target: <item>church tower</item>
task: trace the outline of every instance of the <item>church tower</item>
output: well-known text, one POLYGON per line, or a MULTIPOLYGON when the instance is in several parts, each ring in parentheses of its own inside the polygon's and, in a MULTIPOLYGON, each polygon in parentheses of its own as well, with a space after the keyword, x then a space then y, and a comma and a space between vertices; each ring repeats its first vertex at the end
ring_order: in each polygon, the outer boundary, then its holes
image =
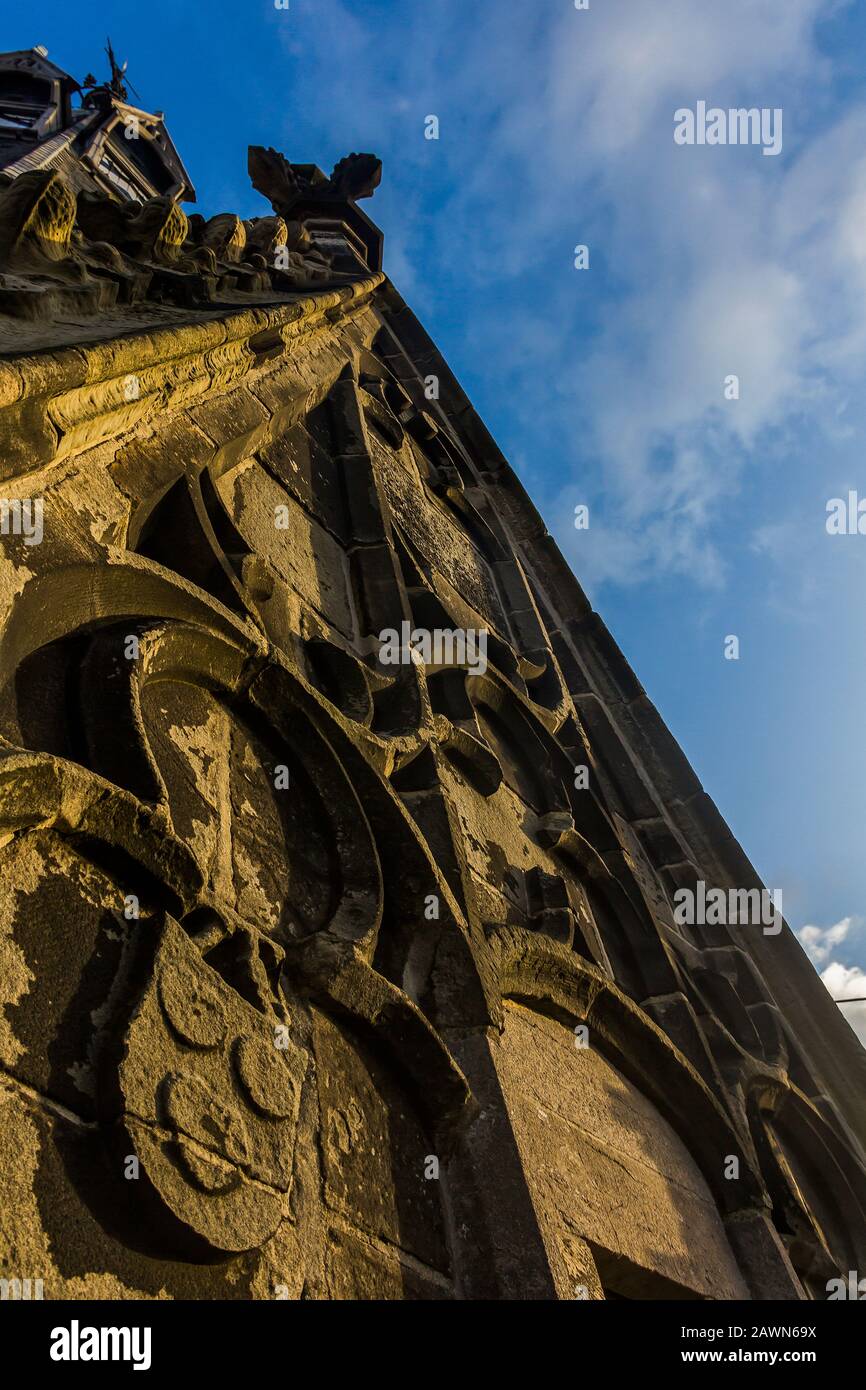
POLYGON ((382 176, 375 156, 351 153, 331 172, 252 147, 249 175, 272 209, 255 218, 187 216, 193 189, 160 115, 134 108, 113 55, 109 82, 77 84, 36 50, 0 55, 0 1057, 3 1078, 0 1275, 44 1278, 45 1298, 825 1299, 828 1281, 866 1267, 866 1056, 432 341, 382 269, 382 234, 362 207, 382 176))

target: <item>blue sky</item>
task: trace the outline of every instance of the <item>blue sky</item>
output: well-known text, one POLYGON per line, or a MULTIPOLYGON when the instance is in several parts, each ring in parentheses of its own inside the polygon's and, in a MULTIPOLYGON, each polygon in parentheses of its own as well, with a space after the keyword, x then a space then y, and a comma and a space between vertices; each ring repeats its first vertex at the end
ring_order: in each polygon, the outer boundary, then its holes
MULTIPOLYGON (((385 232, 385 268, 442 349, 695 768, 769 886, 783 891, 785 911, 835 996, 866 994, 866 741, 864 737, 866 536, 826 534, 826 503, 854 489, 866 499, 864 456, 866 330, 866 18, 861 0, 592 0, 586 12, 565 0, 293 0, 285 10, 263 2, 107 1, 90 7, 43 0, 34 16, 22 10, 4 21, 4 47, 42 45, 72 74, 103 73, 102 45, 108 32, 145 106, 161 109, 197 187, 202 213, 266 211, 246 177, 246 144, 265 143, 327 169, 349 150, 373 150, 384 159, 383 183, 367 209, 385 232), (784 140, 777 158, 750 146, 677 146, 673 112, 701 100, 712 106, 782 108, 784 140), (574 270, 575 245, 590 246, 590 269, 574 270), (589 530, 572 526, 577 503, 590 505, 589 530), (728 634, 740 639, 739 661, 723 659, 728 634), (724 380, 739 376, 740 399, 725 400, 724 380), (427 116, 439 117, 439 140, 424 139, 427 116)), ((866 1041, 866 1005, 845 1010, 866 1041)))

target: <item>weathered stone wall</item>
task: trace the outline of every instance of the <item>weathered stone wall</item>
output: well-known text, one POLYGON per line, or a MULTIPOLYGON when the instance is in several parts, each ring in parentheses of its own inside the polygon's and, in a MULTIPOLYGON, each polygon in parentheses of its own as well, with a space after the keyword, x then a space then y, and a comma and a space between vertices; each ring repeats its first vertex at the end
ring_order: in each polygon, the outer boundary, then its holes
MULTIPOLYGON (((0 554, 0 1065, 2 1069, 0 1264, 4 1277, 43 1278, 46 1297, 343 1298, 804 1297, 866 1257, 864 1056, 787 931, 675 925, 672 892, 699 880, 748 888, 756 879, 430 340, 357 244, 364 229, 334 171, 324 257, 299 222, 296 278, 289 286, 247 261, 237 218, 164 246, 170 217, 136 214, 152 234, 147 256, 124 221, 116 276, 162 273, 139 304, 95 313, 80 332, 66 314, 0 323, 0 473, 5 501, 39 505, 40 538, 7 524, 0 554), (457 652, 394 664, 384 658, 382 633, 406 623, 419 633, 485 634, 486 663, 457 652)), ((38 198, 17 254, 38 255, 46 213, 38 198)))
POLYGON ((587 1280, 587 1243, 607 1288, 627 1297, 675 1297, 740 1298, 748 1296, 711 1193, 682 1141, 653 1105, 594 1048, 578 1046, 576 1037, 563 1023, 508 1002, 501 1043, 494 1051, 499 1076, 535 1208, 548 1245, 557 1250, 573 1284, 572 1298, 587 1280))

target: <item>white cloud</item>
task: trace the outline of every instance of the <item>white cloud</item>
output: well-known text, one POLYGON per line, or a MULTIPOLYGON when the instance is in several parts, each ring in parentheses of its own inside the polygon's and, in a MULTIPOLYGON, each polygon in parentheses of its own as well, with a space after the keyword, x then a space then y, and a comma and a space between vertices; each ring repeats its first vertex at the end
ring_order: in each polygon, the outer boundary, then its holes
MULTIPOLYGON (((821 973, 821 978, 834 1000, 855 999, 866 999, 866 973, 859 967, 848 967, 838 962, 832 962, 821 973)), ((857 1034, 861 1042, 866 1047, 866 1002, 839 1006, 843 1015, 857 1034)))
MULTIPOLYGON (((844 942, 850 949, 851 938, 862 925, 862 918, 848 915, 826 929, 810 923, 799 930, 797 935, 804 949, 820 974, 821 979, 834 1001, 853 999, 866 1000, 866 971, 858 965, 847 965, 836 959, 830 959, 844 942)), ((866 1002, 853 1004, 840 1004, 841 1012, 866 1047, 866 1002)))
POLYGON ((851 928, 859 923, 859 919, 848 916, 826 929, 810 924, 803 927, 797 934, 800 941, 815 966, 823 965, 836 947, 848 938, 851 928))

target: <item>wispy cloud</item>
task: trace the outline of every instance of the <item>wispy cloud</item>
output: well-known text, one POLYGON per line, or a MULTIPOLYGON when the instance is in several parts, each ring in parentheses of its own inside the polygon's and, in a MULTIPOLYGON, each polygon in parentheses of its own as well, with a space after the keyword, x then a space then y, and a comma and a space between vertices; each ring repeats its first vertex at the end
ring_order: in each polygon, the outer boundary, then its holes
POLYGON ((454 0, 438 4, 435 24, 425 8, 352 10, 338 0, 316 0, 318 19, 285 43, 304 46, 300 88, 326 92, 328 130, 382 145, 392 155, 378 206, 400 231, 388 241, 389 268, 423 314, 459 283, 471 342, 473 310, 488 324, 501 316, 504 333, 487 347, 486 368, 512 397, 526 391, 537 416, 545 466, 535 491, 551 526, 589 585, 678 573, 712 588, 726 578, 718 532, 736 511, 744 480, 783 469, 777 436, 805 411, 825 416, 830 430, 866 360, 866 250, 861 232, 866 204, 866 110, 833 111, 831 65, 816 42, 816 24, 844 8, 843 0, 731 0, 723 7, 682 0, 621 0, 580 13, 567 3, 521 7, 482 2, 483 24, 454 0), (777 161, 752 148, 682 148, 673 143, 673 112, 701 98, 725 106, 783 107, 786 149, 777 161), (568 529, 574 486, 600 503, 595 528, 576 544, 568 529), (594 258, 589 273, 571 269, 574 243, 589 243, 594 258), (431 112, 441 117, 440 141, 423 140, 422 119, 431 112), (724 380, 739 376, 740 400, 724 400, 724 380), (558 453, 552 460, 546 441, 557 437, 558 453))
POLYGON ((859 925, 859 919, 852 917, 846 917, 829 927, 823 928, 810 924, 803 927, 797 934, 801 943, 815 966, 822 966, 833 952, 835 948, 848 938, 853 926, 859 925))

